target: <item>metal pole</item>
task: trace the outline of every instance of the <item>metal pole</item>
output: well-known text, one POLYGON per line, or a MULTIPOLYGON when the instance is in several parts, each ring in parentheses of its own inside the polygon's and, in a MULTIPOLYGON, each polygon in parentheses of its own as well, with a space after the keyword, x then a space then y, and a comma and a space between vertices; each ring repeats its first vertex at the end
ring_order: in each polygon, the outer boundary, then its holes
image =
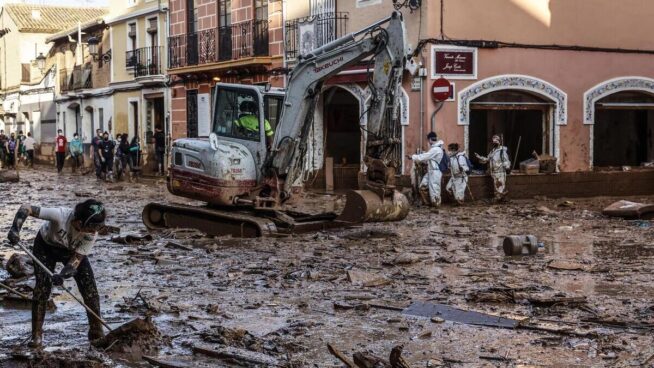
MULTIPOLYGON (((81 300, 76 296, 67 288, 62 286, 63 291, 64 290, 72 297, 82 306, 86 309, 87 312, 93 316, 106 327, 109 331, 113 331, 113 329, 99 316, 92 310, 81 300)), ((22 244, 18 243, 19 247, 29 256, 33 259, 34 262, 44 270, 48 276, 53 277, 53 273, 39 260, 28 250, 22 244)))

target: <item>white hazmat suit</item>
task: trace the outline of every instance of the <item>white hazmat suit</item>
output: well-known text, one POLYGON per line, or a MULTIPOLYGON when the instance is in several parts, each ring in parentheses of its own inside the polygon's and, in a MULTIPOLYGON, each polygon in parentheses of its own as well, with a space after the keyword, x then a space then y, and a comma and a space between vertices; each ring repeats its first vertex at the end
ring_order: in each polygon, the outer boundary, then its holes
POLYGON ((458 152, 448 157, 450 158, 450 169, 451 177, 446 187, 447 191, 454 196, 455 200, 460 204, 464 202, 465 194, 468 183, 468 177, 467 173, 470 169, 468 165, 468 161, 464 152, 458 152))
POLYGON ((412 155, 411 159, 415 162, 427 162, 428 171, 427 174, 423 177, 420 183, 420 187, 427 187, 429 191, 429 195, 432 206, 439 206, 441 203, 441 187, 442 173, 439 168, 440 161, 444 158, 443 141, 439 140, 431 144, 429 151, 419 154, 412 155))
POLYGON ((506 171, 511 168, 511 163, 509 159, 507 147, 499 145, 497 147, 493 148, 487 157, 477 156, 481 163, 489 163, 489 170, 494 182, 494 191, 496 200, 502 200, 507 193, 506 190, 506 171))

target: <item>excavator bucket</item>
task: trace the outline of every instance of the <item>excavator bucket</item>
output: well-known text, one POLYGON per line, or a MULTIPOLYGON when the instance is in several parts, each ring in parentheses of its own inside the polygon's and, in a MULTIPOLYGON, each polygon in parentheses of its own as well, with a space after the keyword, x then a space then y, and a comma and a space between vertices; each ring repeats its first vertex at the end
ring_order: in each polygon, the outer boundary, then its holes
POLYGON ((375 222, 400 221, 406 217, 409 211, 409 201, 403 194, 394 190, 392 195, 388 197, 381 197, 373 191, 367 190, 351 190, 346 195, 346 201, 344 210, 336 220, 339 221, 352 223, 375 222))

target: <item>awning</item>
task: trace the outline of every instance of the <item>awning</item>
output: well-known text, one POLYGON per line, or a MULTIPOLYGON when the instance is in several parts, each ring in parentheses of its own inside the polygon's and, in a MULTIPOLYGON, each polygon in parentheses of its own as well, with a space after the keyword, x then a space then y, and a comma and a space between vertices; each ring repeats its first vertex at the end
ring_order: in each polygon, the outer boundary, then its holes
POLYGON ((355 66, 337 74, 337 75, 330 78, 325 82, 325 85, 345 84, 352 83, 366 83, 368 80, 368 69, 360 66, 355 66))

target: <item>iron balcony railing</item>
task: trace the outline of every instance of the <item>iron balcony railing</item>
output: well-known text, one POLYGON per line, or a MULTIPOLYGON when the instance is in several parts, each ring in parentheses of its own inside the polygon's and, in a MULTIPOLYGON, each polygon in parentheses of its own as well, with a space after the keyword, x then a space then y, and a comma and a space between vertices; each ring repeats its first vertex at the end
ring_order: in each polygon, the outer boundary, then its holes
POLYGON ((141 77, 155 75, 162 75, 163 73, 161 66, 162 46, 152 46, 150 47, 146 47, 126 52, 126 67, 135 69, 134 70, 135 77, 141 77))
POLYGON ((269 35, 268 20, 262 20, 258 21, 252 20, 221 27, 208 29, 193 33, 169 37, 168 50, 169 68, 173 69, 187 66, 207 64, 221 61, 234 60, 248 57, 269 55, 269 35))
POLYGON ((328 43, 347 34, 348 13, 342 12, 330 12, 307 17, 299 18, 286 21, 286 43, 285 48, 287 60, 295 60, 301 53, 305 53, 328 43))

